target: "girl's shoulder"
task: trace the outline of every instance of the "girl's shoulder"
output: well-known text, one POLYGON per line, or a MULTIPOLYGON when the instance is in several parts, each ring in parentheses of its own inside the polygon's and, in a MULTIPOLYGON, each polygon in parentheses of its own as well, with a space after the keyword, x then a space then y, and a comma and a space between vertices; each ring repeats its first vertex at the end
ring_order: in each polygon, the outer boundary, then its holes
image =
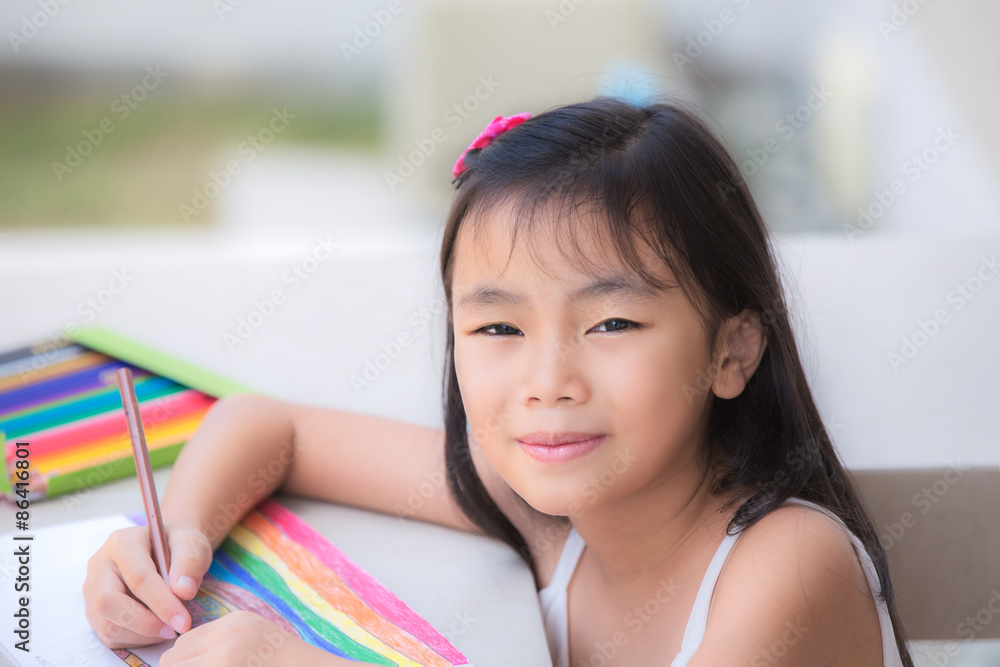
POLYGON ((882 664, 881 629, 875 603, 863 566, 845 527, 822 511, 798 504, 786 504, 774 509, 743 532, 733 547, 717 581, 701 650, 689 665, 730 664, 769 664, 769 658, 780 655, 791 657, 791 663, 809 663, 809 656, 824 655, 831 657, 829 664, 882 664))

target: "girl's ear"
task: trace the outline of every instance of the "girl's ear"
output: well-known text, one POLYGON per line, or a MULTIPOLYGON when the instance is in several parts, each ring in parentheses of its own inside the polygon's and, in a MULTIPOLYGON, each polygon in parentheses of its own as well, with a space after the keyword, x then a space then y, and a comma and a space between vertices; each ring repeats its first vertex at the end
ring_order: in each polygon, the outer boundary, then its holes
POLYGON ((719 329, 718 338, 718 353, 713 375, 712 392, 720 398, 727 399, 736 397, 741 393, 761 361, 767 342, 764 327, 758 314, 745 310, 739 314, 727 319, 719 329))

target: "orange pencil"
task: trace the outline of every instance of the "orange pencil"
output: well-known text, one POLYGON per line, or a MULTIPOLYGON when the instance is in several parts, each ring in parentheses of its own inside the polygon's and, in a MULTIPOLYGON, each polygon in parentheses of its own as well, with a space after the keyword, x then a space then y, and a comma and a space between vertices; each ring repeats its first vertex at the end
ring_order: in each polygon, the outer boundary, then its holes
POLYGON ((151 539, 154 558, 158 569, 165 583, 169 586, 169 553, 156 492, 137 399, 130 369, 124 366, 116 373, 132 446, 137 474, 140 482, 140 488, 151 539))

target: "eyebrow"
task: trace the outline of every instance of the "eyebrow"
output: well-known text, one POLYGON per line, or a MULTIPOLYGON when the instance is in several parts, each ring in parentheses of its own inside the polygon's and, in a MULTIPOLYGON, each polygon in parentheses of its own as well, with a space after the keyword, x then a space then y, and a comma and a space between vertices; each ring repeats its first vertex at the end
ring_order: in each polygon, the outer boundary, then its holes
MULTIPOLYGON (((569 297, 571 301, 590 300, 600 297, 615 297, 624 301, 638 302, 653 299, 662 296, 663 292, 645 283, 637 282, 630 277, 623 274, 612 274, 601 278, 573 292, 569 297)), ((525 305, 528 300, 525 296, 500 289, 489 283, 480 283, 457 300, 455 308, 471 308, 479 306, 500 305, 525 305)))

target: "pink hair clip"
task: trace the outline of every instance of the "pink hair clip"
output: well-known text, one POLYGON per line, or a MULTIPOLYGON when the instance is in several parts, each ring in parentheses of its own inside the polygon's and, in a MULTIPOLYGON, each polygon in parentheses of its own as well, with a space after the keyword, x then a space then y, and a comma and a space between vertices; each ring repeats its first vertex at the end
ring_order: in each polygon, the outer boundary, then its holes
POLYGON ((453 176, 457 177, 465 170, 464 159, 469 150, 485 148, 497 136, 531 118, 531 114, 527 111, 509 116, 498 116, 489 123, 486 127, 461 154, 455 164, 452 171, 453 176))

